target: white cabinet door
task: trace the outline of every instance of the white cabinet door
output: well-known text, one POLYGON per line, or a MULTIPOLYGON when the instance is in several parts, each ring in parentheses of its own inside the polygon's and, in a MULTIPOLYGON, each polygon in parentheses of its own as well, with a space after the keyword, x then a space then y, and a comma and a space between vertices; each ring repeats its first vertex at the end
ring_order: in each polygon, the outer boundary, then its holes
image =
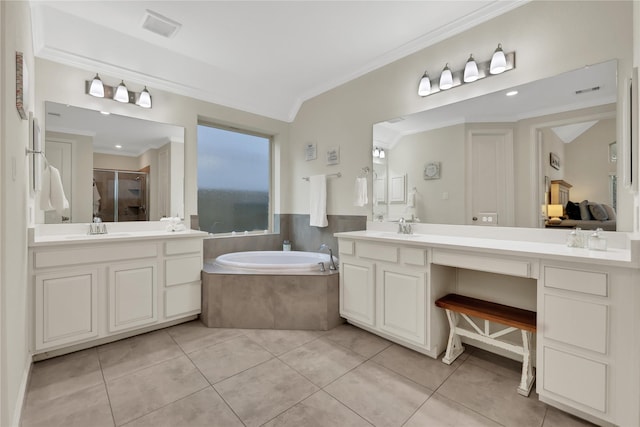
POLYGON ((377 299, 378 303, 377 314, 377 325, 380 330, 422 346, 426 345, 426 273, 395 265, 380 264, 379 268, 377 288, 377 299))
POLYGON ((48 348, 64 344, 69 344, 95 338, 98 334, 97 294, 98 284, 98 274, 96 269, 81 268, 35 276, 35 318, 36 350, 48 348))
POLYGON ((157 264, 154 260, 140 262, 116 264, 109 267, 109 284, 108 288, 109 298, 109 331, 112 332, 148 324, 154 323, 158 320, 157 305, 157 264))
POLYGON ((340 264, 340 315, 348 319, 368 325, 374 326, 375 322, 375 281, 374 272, 375 264, 370 262, 353 259, 349 257, 342 257, 340 264))

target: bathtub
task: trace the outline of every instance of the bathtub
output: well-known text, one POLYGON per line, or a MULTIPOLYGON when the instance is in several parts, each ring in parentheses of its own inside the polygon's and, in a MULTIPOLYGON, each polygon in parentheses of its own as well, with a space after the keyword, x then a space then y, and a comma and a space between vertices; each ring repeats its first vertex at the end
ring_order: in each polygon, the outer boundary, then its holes
MULTIPOLYGON (((247 252, 238 252, 221 255, 215 259, 214 264, 220 267, 258 272, 284 274, 304 272, 321 271, 319 263, 323 263, 324 268, 328 269, 330 260, 328 254, 313 252, 291 251, 251 251, 247 252)), ((337 265, 337 259, 333 256, 336 267, 337 265)))
POLYGON ((329 255, 324 253, 292 251, 253 251, 232 253, 219 256, 214 261, 205 261, 202 276, 202 309, 201 320, 206 326, 220 328, 323 330, 328 330, 345 321, 339 316, 339 272, 328 270, 329 255), (319 262, 324 262, 325 271, 320 271, 319 262))

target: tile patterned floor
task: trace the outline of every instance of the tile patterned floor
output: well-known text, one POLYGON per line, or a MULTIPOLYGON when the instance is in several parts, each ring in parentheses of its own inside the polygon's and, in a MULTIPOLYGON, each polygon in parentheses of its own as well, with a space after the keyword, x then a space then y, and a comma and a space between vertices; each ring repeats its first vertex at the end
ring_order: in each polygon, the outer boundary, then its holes
POLYGON ((528 399, 516 394, 520 368, 518 363, 471 347, 451 366, 417 353, 347 324, 326 332, 223 329, 208 329, 197 320, 180 325, 37 363, 33 367, 22 418, 22 427, 124 426, 131 427, 270 426, 310 427, 387 426, 499 426, 576 427, 590 424, 539 402, 534 391, 528 399))

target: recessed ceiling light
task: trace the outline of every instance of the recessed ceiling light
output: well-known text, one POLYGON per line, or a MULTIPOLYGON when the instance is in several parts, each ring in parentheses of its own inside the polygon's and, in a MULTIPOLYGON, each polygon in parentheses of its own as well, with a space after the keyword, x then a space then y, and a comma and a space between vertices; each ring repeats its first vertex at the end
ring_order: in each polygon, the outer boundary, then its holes
POLYGON ((518 94, 518 91, 516 90, 512 90, 514 91, 510 91, 506 93, 506 96, 514 96, 518 94))
POLYGON ((103 115, 110 115, 110 112, 105 111, 101 111, 99 112, 103 115))
POLYGON ((120 149, 122 148, 122 145, 118 145, 120 144, 116 145, 115 144, 115 148, 120 149))

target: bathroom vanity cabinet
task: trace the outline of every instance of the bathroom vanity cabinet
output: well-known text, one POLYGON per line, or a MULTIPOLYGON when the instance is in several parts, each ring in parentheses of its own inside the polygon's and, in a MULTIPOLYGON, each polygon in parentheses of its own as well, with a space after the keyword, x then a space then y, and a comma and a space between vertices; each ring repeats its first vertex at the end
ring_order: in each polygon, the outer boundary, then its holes
POLYGON ((508 231, 482 231, 478 233, 497 233, 490 238, 474 236, 435 234, 398 235, 394 233, 370 230, 337 234, 340 253, 340 314, 351 323, 400 344, 435 358, 445 351, 449 328, 444 311, 434 305, 435 300, 449 293, 484 294, 484 299, 537 311, 536 362, 536 390, 540 400, 603 425, 640 425, 640 412, 637 408, 640 397, 640 338, 634 331, 640 326, 640 278, 638 241, 631 241, 605 252, 568 248, 564 244, 564 236, 556 242, 541 242, 540 234, 530 240, 508 238, 508 231), (492 296, 491 277, 507 283, 514 280, 514 294, 508 286, 492 296), (518 286, 532 288, 522 293, 532 296, 529 301, 518 301, 518 286), (459 283, 462 276, 467 283, 459 283))
POLYGON ((127 238, 108 237, 89 239, 44 239, 31 245, 29 251, 30 274, 32 278, 33 328, 33 353, 37 355, 77 346, 82 344, 86 347, 168 325, 198 315, 201 309, 202 232, 168 233, 158 236, 148 232, 143 238, 127 232, 127 238))

